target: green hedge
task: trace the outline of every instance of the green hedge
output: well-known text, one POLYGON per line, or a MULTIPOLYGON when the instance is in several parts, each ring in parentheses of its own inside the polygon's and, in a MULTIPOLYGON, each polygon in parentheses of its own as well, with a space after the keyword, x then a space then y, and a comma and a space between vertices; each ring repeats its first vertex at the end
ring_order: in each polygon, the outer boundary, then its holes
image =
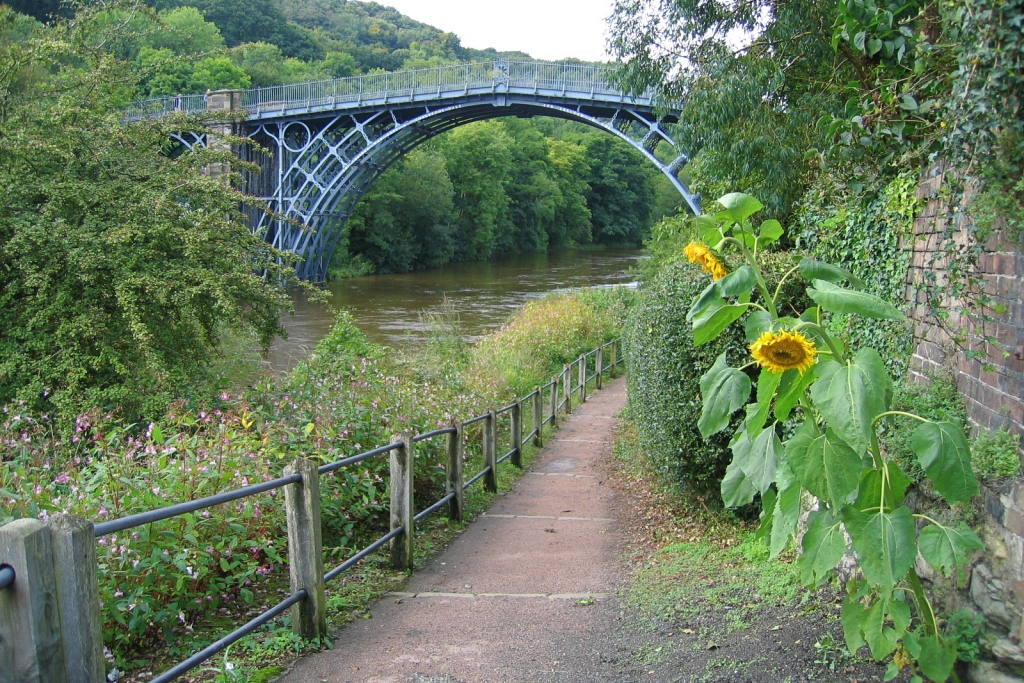
POLYGON ((741 327, 735 326, 724 336, 699 348, 693 348, 691 327, 685 318, 692 299, 708 285, 710 280, 699 268, 688 263, 677 263, 666 267, 643 286, 627 320, 624 332, 630 411, 636 423, 639 439, 663 478, 700 491, 715 490, 730 460, 728 445, 732 429, 725 430, 707 442, 703 441, 696 427, 701 410, 699 379, 723 351, 727 352, 729 362, 735 366, 747 352, 741 327))

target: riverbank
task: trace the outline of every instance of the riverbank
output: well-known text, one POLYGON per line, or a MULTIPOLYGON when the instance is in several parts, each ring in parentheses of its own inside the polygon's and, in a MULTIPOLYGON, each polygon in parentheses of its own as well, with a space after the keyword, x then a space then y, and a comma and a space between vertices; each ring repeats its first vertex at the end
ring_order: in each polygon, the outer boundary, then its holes
MULTIPOLYGON (((64 512, 102 521, 272 479, 295 457, 330 463, 389 441, 393 433, 406 430, 421 434, 504 403, 521 388, 545 382, 561 364, 617 336, 629 292, 597 291, 555 296, 532 304, 498 334, 485 363, 463 341, 452 321, 434 320, 430 342, 422 353, 398 355, 367 341, 347 314, 340 314, 333 329, 310 358, 285 378, 267 378, 239 395, 225 392, 204 404, 180 401, 169 407, 166 418, 147 425, 128 424, 116 414, 97 412, 79 417, 73 438, 61 441, 43 418, 9 412, 0 430, 6 466, 0 470, 0 512, 5 520, 64 512), (540 361, 534 375, 522 374, 521 355, 540 361), (515 351, 502 356, 503 345, 515 351)), ((264 498, 252 499, 98 539, 104 639, 121 671, 151 671, 164 655, 178 659, 193 651, 222 626, 273 603, 288 580, 282 500, 271 493, 264 498)), ((338 563, 387 528, 387 460, 377 460, 340 470, 322 480, 325 562, 338 563)), ((442 443, 425 442, 417 450, 417 500, 428 503, 443 495, 446 457, 442 443)), ((364 601, 367 579, 372 591, 391 580, 371 567, 334 601, 340 615, 364 601)), ((256 653, 302 646, 280 625, 250 643, 256 653)), ((469 442, 470 466, 479 461, 479 435, 469 442)), ((451 532, 439 529, 438 542, 451 532)))

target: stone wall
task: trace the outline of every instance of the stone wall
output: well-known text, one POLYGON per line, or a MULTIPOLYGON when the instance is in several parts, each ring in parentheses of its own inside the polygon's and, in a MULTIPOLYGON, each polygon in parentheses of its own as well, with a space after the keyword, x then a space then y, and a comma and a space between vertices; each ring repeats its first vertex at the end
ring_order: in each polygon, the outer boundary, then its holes
MULTIPOLYGON (((1007 428, 1024 435, 1024 244, 1024 239, 1013 240, 999 231, 987 243, 978 263, 983 284, 993 303, 992 320, 981 330, 956 313, 960 302, 947 296, 942 304, 952 315, 942 326, 928 315, 930 308, 919 285, 932 276, 940 287, 945 283, 944 263, 935 255, 947 228, 942 203, 937 197, 943 179, 939 174, 922 182, 917 195, 928 203, 915 222, 915 238, 907 291, 911 303, 915 342, 910 374, 928 382, 928 374, 949 367, 956 373, 958 386, 966 401, 972 427, 986 429, 1007 428), (954 343, 953 336, 967 329, 967 347, 983 355, 971 361, 954 343), (978 338, 983 334, 997 338, 1002 348, 985 344, 978 338)), ((981 488, 983 528, 978 530, 988 548, 971 569, 964 590, 947 592, 936 585, 947 611, 966 605, 985 615, 989 631, 989 645, 996 662, 980 662, 971 667, 971 679, 978 683, 1024 683, 1024 478, 981 488)), ((923 578, 937 579, 923 563, 918 562, 923 578)))

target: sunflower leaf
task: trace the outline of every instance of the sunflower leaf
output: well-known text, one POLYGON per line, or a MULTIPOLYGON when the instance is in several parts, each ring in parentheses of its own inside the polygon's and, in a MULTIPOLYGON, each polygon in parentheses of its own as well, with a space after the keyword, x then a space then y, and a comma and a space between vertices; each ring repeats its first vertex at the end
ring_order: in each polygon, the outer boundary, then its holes
POLYGON ((968 502, 979 491, 976 478, 971 467, 969 446, 963 431, 958 425, 948 422, 926 422, 917 427, 911 436, 911 446, 924 470, 938 491, 950 502, 968 502))
POLYGON ((731 414, 745 405, 750 395, 751 387, 750 378, 743 372, 728 365, 724 351, 700 380, 700 388, 703 399, 702 411, 697 425, 702 437, 706 439, 727 427, 731 414))
POLYGON ((895 307, 877 296, 865 292, 843 288, 821 279, 814 279, 812 287, 807 289, 807 295, 819 305, 822 309, 836 313, 845 313, 856 314, 871 318, 904 320, 905 316, 895 307))
POLYGON ((730 446, 734 456, 733 461, 742 471, 756 491, 763 494, 774 483, 779 456, 782 452, 782 445, 775 432, 775 424, 764 429, 751 440, 748 435, 747 430, 741 427, 730 446))
POLYGON ((848 505, 842 509, 842 519, 859 559, 861 568, 867 580, 882 587, 883 591, 890 591, 909 571, 917 555, 917 541, 914 520, 909 508, 901 506, 890 512, 875 511, 865 512, 848 505))
POLYGON ((747 194, 737 192, 727 194, 717 200, 718 204, 724 207, 725 211, 720 212, 716 214, 716 218, 720 217, 727 218, 737 223, 742 223, 750 216, 764 207, 759 200, 752 196, 747 194))
POLYGON ((880 355, 874 349, 866 348, 858 351, 854 358, 844 365, 832 360, 826 360, 818 364, 817 377, 810 389, 811 399, 831 428, 858 454, 866 453, 871 440, 874 418, 887 409, 892 397, 892 384, 880 355))
POLYGON ((802 544, 803 552, 798 559, 797 564, 801 574, 801 581, 805 586, 816 587, 822 583, 830 571, 843 557, 846 547, 846 541, 841 522, 830 510, 817 510, 810 514, 806 531, 802 544))
POLYGON ((757 386, 757 402, 751 406, 756 406, 752 416, 749 406, 746 425, 748 436, 752 437, 763 428, 769 416, 773 399, 782 377, 782 373, 774 373, 767 370, 762 370, 759 376, 757 386))
POLYGON ((727 508, 733 508, 745 505, 753 501, 756 491, 753 486, 740 467, 735 456, 727 469, 721 484, 721 491, 723 502, 727 508))
POLYGON ((692 319, 694 341, 694 346, 700 346, 718 337, 723 330, 740 317, 749 307, 745 305, 723 305, 716 307, 712 306, 702 311, 692 319))
POLYGON ((799 261, 799 269, 804 278, 810 281, 817 280, 822 280, 837 284, 846 281, 856 289, 864 289, 866 285, 863 280, 846 270, 827 263, 804 257, 799 261))
POLYGON ((780 384, 774 410, 776 418, 781 422, 785 422, 789 417, 790 413, 803 395, 806 389, 814 380, 816 376, 814 367, 801 374, 797 369, 788 370, 783 374, 780 384))

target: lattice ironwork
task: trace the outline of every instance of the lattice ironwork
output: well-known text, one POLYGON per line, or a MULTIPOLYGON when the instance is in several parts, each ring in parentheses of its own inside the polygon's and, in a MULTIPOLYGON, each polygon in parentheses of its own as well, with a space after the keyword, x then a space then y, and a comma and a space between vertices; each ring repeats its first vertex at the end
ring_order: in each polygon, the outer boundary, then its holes
MULTIPOLYGON (((404 154, 437 134, 469 122, 505 116, 551 116, 578 121, 605 130, 627 142, 666 175, 694 213, 700 213, 699 200, 677 176, 688 158, 665 129, 676 121, 676 107, 659 107, 650 97, 630 98, 612 83, 609 70, 583 65, 497 60, 487 62, 251 89, 229 99, 240 105, 241 132, 258 144, 238 150, 244 160, 256 162, 263 171, 246 179, 246 191, 296 223, 274 218, 258 209, 251 212, 252 227, 273 245, 305 257, 296 267, 301 278, 316 282, 325 280, 332 252, 356 203, 388 167, 404 154), (655 153, 660 146, 673 152, 668 163, 655 153)), ((138 103, 128 114, 133 118, 169 115, 177 111, 224 110, 212 102, 219 92, 202 98, 163 98, 138 103)), ((205 141, 189 139, 177 141, 186 146, 205 141)))

